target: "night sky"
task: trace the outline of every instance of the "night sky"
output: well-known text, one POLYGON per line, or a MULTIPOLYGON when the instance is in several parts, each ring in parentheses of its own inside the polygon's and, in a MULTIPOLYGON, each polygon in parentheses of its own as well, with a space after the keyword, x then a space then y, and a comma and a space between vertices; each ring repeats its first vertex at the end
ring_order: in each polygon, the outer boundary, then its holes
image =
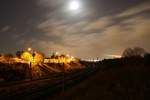
POLYGON ((120 55, 125 48, 138 46, 143 48, 150 53, 150 0, 4 0, 0 0, 0 53, 14 53, 18 50, 22 50, 30 47, 36 50, 43 52, 47 55, 53 52, 58 51, 62 53, 68 53, 74 56, 85 58, 91 58, 102 57, 100 58, 108 57, 108 55, 120 55), (79 3, 79 8, 72 10, 68 7, 72 1, 75 1, 79 3))

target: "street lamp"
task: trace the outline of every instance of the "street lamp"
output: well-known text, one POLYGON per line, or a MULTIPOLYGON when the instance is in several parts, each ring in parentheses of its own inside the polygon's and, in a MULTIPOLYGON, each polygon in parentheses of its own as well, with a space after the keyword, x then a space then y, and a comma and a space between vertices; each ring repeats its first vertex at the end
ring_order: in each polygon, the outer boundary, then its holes
POLYGON ((30 48, 26 49, 30 52, 31 52, 32 48, 30 48))
POLYGON ((30 75, 32 80, 32 63, 34 62, 34 58, 36 54, 35 53, 32 49, 33 48, 29 48, 27 49, 29 53, 30 52, 32 54, 32 58, 30 58, 29 62, 30 60, 29 68, 30 66, 30 75))

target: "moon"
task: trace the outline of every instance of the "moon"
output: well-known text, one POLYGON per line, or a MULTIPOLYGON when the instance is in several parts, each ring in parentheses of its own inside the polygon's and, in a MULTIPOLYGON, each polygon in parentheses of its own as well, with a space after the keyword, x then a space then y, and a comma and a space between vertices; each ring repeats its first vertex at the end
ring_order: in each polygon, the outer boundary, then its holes
POLYGON ((75 1, 71 1, 69 4, 69 10, 76 11, 74 10, 79 10, 80 6, 80 3, 78 1, 74 0, 75 1))

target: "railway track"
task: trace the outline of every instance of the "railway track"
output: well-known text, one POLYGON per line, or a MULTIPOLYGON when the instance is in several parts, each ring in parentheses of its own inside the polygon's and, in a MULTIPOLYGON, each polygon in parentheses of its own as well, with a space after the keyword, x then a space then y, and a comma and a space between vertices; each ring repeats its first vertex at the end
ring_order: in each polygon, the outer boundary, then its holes
POLYGON ((76 72, 68 73, 61 73, 55 76, 51 77, 44 78, 35 80, 24 81, 16 83, 12 83, 8 85, 0 87, 0 98, 1 100, 6 99, 27 99, 32 100, 38 98, 38 99, 41 98, 52 95, 53 94, 56 92, 64 90, 62 89, 68 87, 71 85, 78 83, 82 80, 85 79, 90 76, 97 71, 98 68, 96 67, 90 67, 76 72))

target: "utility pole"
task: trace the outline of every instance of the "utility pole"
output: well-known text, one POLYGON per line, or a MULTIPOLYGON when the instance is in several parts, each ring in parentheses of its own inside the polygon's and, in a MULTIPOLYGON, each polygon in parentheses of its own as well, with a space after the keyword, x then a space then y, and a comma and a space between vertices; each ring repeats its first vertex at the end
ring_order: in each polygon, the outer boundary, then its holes
POLYGON ((31 67, 30 66, 31 69, 31 81, 33 79, 32 72, 32 63, 34 62, 34 59, 35 55, 34 50, 32 54, 33 60, 31 63, 30 61, 31 67))
POLYGON ((32 64, 31 60, 29 65, 30 73, 30 78, 32 81, 32 64))
POLYGON ((63 88, 62 89, 64 94, 65 84, 65 70, 64 66, 65 68, 64 64, 63 62, 63 88))
POLYGON ((62 72, 62 91, 60 95, 64 98, 62 99, 64 99, 65 85, 65 74, 64 63, 60 63, 62 64, 58 63, 62 66, 60 67, 63 67, 62 72))

